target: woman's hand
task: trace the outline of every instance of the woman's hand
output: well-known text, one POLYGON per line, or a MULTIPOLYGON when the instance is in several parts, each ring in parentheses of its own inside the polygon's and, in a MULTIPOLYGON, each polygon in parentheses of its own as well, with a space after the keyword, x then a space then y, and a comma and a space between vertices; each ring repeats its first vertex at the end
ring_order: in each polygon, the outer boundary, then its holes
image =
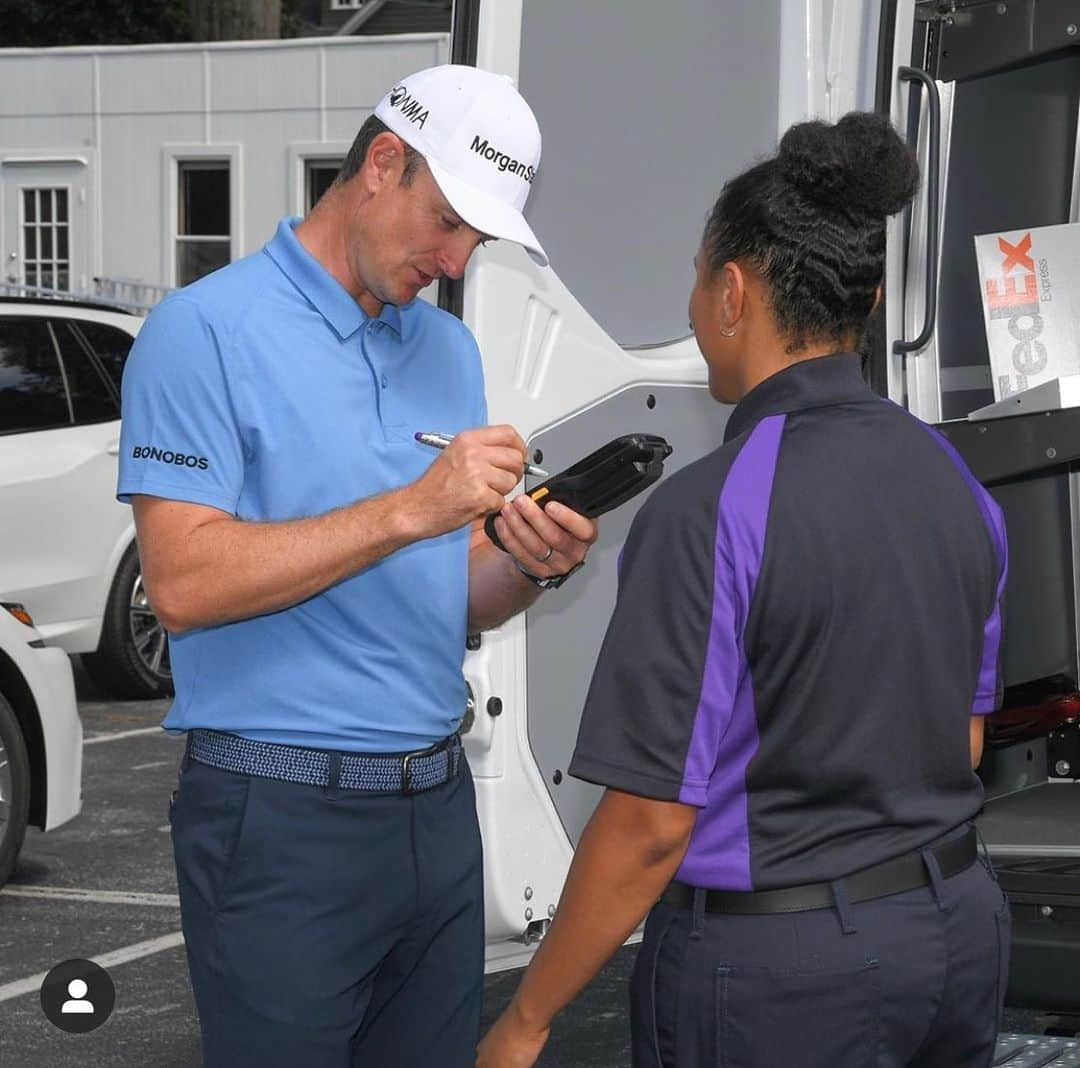
POLYGON ((526 1022, 518 1011, 516 1002, 512 1001, 480 1043, 477 1054, 476 1068, 531 1068, 536 1062, 550 1034, 550 1027, 539 1028, 526 1022))

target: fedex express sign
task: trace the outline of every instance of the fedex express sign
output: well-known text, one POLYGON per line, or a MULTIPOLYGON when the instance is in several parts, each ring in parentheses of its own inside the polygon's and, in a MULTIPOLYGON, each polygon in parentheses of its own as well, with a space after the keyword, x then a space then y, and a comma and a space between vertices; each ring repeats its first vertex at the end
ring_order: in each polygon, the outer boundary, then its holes
POLYGON ((1004 321, 1014 343, 1011 347, 1011 370, 1015 373, 1016 382, 1002 392, 1009 393, 1028 388, 1030 379, 1046 369, 1048 362, 1047 348, 1041 339, 1045 325, 1041 309, 1042 302, 1052 300, 1048 262, 1044 259, 1038 261, 1038 269, 1032 253, 1032 236, 1029 231, 1014 245, 999 235, 997 243, 1000 256, 998 276, 984 279, 988 327, 995 321, 1004 321))
POLYGON ((1080 373, 1080 224, 1072 223, 975 236, 975 244, 995 400, 1058 377, 1080 373))

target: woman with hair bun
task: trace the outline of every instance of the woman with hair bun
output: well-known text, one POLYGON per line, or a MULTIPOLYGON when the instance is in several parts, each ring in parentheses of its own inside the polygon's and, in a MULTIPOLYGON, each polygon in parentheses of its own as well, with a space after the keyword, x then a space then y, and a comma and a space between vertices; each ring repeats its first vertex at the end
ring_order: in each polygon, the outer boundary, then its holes
POLYGON ((977 851, 973 820, 981 806, 982 717, 1001 701, 1000 646, 1007 549, 1001 512, 940 435, 867 387, 854 348, 882 289, 886 218, 911 202, 919 178, 913 156, 884 117, 853 112, 834 125, 809 121, 789 129, 775 155, 728 182, 708 217, 689 310, 715 399, 735 404, 718 449, 663 481, 635 518, 621 558, 617 604, 594 672, 570 772, 607 788, 577 848, 558 912, 509 1007, 480 1047, 480 1066, 532 1065, 554 1017, 649 913, 630 991, 634 1066, 757 1068, 972 1068, 991 1065, 1007 968, 1010 920, 1005 898, 977 851))

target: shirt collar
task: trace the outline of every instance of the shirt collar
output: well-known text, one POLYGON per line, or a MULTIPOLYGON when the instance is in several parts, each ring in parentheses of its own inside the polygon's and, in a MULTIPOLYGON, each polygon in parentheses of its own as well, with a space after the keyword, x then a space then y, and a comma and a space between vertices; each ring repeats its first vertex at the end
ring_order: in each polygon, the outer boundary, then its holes
MULTIPOLYGON (((361 306, 307 249, 296 238, 294 228, 302 220, 295 216, 282 219, 273 238, 264 246, 264 250, 304 297, 318 310, 343 340, 366 325, 371 318, 361 306)), ((377 319, 387 324, 400 338, 402 331, 401 308, 386 302, 377 319)))
POLYGON ((841 353, 797 362, 767 378, 744 396, 732 413, 725 428, 724 441, 730 441, 767 416, 846 403, 880 399, 862 377, 860 356, 855 353, 841 353))

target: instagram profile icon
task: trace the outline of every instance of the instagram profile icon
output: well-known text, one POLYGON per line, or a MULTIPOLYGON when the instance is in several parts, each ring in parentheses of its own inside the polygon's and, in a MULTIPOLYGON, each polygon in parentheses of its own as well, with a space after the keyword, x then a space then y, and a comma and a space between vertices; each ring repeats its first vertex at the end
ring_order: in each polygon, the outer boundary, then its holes
POLYGON ((88 1033, 104 1024, 113 1010, 115 1003, 115 988, 108 973, 94 962, 83 959, 72 959, 57 965, 48 972, 41 986, 40 997, 43 1012, 53 1025, 69 1033, 88 1033))

